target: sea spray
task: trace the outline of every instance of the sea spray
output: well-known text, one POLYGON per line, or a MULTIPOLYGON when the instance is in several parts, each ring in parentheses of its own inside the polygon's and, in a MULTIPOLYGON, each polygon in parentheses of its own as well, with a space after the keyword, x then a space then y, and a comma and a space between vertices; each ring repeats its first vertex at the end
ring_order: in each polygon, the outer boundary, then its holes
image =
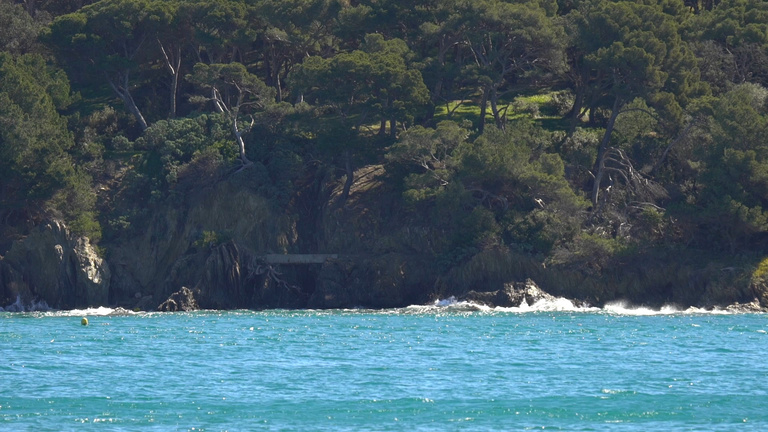
POLYGON ((20 295, 17 295, 15 302, 5 307, 0 307, 0 312, 27 312, 48 311, 52 309, 44 300, 37 301, 33 301, 25 305, 22 300, 20 295))

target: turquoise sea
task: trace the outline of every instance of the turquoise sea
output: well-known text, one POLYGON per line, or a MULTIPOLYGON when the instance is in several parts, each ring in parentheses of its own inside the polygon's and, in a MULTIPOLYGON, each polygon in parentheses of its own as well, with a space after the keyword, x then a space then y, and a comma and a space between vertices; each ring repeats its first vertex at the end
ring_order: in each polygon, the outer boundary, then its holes
POLYGON ((768 431, 768 315, 759 314, 728 314, 720 312, 632 309, 618 305, 602 309, 577 309, 555 304, 521 309, 491 309, 451 302, 444 303, 393 310, 295 311, 205 311, 190 313, 128 313, 105 308, 64 312, 0 313, 0 431, 223 430, 328 431, 433 431, 544 430, 591 431, 768 431), (83 315, 90 319, 89 326, 80 326, 83 315))

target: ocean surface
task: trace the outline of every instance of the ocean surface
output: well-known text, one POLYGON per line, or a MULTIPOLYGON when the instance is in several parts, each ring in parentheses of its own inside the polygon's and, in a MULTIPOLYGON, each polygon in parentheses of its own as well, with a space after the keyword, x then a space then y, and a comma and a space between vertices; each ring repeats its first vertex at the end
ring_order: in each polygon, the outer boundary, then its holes
POLYGON ((768 431, 768 315, 665 309, 658 311, 615 305, 601 309, 576 309, 566 301, 517 309, 492 309, 449 301, 394 310, 294 311, 205 311, 190 313, 131 313, 104 308, 63 312, 0 312, 0 431, 180 430, 199 431, 273 430, 278 431, 477 431, 504 430, 633 431, 768 431), (85 315, 91 323, 80 325, 85 315))

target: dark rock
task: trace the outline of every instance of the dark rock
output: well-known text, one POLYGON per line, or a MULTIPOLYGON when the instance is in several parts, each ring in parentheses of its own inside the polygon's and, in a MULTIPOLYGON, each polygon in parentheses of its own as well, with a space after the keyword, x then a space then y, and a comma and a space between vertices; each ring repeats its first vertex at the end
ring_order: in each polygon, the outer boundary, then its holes
POLYGON ((204 265, 204 271, 195 287, 199 294, 198 299, 201 307, 207 309, 231 309, 250 308, 254 309, 275 308, 301 308, 306 307, 308 296, 292 283, 287 276, 283 274, 278 266, 265 263, 252 251, 234 241, 230 241, 212 249, 204 265))
POLYGON ((157 304, 152 295, 148 295, 140 298, 133 307, 132 310, 137 311, 148 311, 157 309, 157 304))
POLYGON ((540 289, 530 278, 523 282, 506 283, 504 289, 495 291, 487 292, 469 291, 458 300, 481 304, 492 307, 519 307, 524 303, 530 306, 541 300, 556 301, 555 297, 540 289))
POLYGON ((193 291, 186 287, 182 287, 180 290, 173 294, 164 302, 158 306, 157 310, 166 312, 187 311, 192 311, 200 309, 194 295, 193 291))
POLYGON ((322 267, 316 283, 316 288, 309 300, 308 307, 318 309, 354 307, 357 300, 350 288, 350 278, 355 268, 355 264, 349 260, 328 260, 322 267))
POLYGON ((426 299, 417 297, 417 293, 430 283, 424 275, 425 264, 416 257, 403 254, 389 253, 374 258, 360 259, 335 259, 326 261, 317 276, 315 289, 308 301, 308 307, 319 309, 364 307, 377 309, 401 307, 426 299))

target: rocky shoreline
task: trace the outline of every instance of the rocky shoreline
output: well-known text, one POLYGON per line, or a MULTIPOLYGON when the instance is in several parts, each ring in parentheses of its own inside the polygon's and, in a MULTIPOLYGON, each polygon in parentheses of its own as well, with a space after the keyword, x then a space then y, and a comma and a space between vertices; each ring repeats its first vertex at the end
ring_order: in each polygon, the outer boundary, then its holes
MULTIPOLYGON (((433 303, 437 298, 423 298, 421 302, 409 300, 406 279, 392 280, 376 261, 357 263, 348 259, 330 259, 315 269, 314 291, 308 293, 295 284, 296 274, 284 274, 277 268, 265 263, 255 254, 232 240, 197 253, 204 256, 184 255, 183 262, 186 276, 197 276, 197 282, 189 287, 184 285, 165 297, 160 290, 140 292, 126 298, 114 298, 114 274, 106 260, 99 258, 87 239, 72 236, 62 222, 52 221, 42 226, 31 235, 16 243, 0 261, 0 286, 4 301, 0 311, 15 312, 57 309, 62 310, 106 306, 126 311, 191 311, 203 309, 337 309, 358 307, 381 309, 433 303), (192 268, 189 263, 201 264, 192 268)), ((499 290, 468 289, 451 296, 460 301, 492 308, 497 307, 510 308, 529 307, 542 301, 551 303, 566 299, 576 308, 600 307, 605 305, 580 298, 556 296, 539 287, 532 278, 517 282, 505 282, 499 290)), ((694 306, 704 310, 722 310, 734 313, 768 313, 768 308, 760 294, 765 292, 765 285, 752 284, 750 288, 755 295, 754 300, 727 304, 699 304, 694 306)), ((172 276, 180 273, 177 268, 168 278, 166 286, 173 284, 172 276)))
MULTIPOLYGON (((421 232, 407 231, 374 238, 367 235, 368 226, 356 219, 359 227, 335 234, 326 232, 326 241, 314 245, 314 252, 344 251, 348 254, 319 263, 299 266, 269 264, 262 258, 268 253, 291 253, 286 244, 288 235, 296 248, 308 249, 301 239, 303 227, 282 219, 256 195, 236 191, 225 181, 181 206, 170 205, 158 210, 141 231, 112 241, 97 250, 87 238, 73 235, 63 222, 53 219, 40 224, 9 246, 0 262, 0 310, 25 310, 48 307, 61 310, 105 306, 133 311, 174 311, 204 309, 331 309, 356 308, 385 309, 432 303, 439 299, 452 297, 491 307, 517 307, 544 299, 567 298, 577 305, 602 306, 611 302, 624 301, 657 309, 665 305, 746 312, 768 312, 768 281, 765 276, 755 277, 750 269, 717 268, 710 264, 701 270, 651 258, 641 265, 608 268, 597 274, 592 268, 544 266, 527 256, 499 249, 483 251, 464 263, 439 272, 426 253, 402 252, 408 248, 378 245, 399 241, 412 241, 421 232), (205 226, 217 234, 203 243, 205 226)), ((330 226, 343 226, 359 216, 345 211, 325 223, 330 226)))

